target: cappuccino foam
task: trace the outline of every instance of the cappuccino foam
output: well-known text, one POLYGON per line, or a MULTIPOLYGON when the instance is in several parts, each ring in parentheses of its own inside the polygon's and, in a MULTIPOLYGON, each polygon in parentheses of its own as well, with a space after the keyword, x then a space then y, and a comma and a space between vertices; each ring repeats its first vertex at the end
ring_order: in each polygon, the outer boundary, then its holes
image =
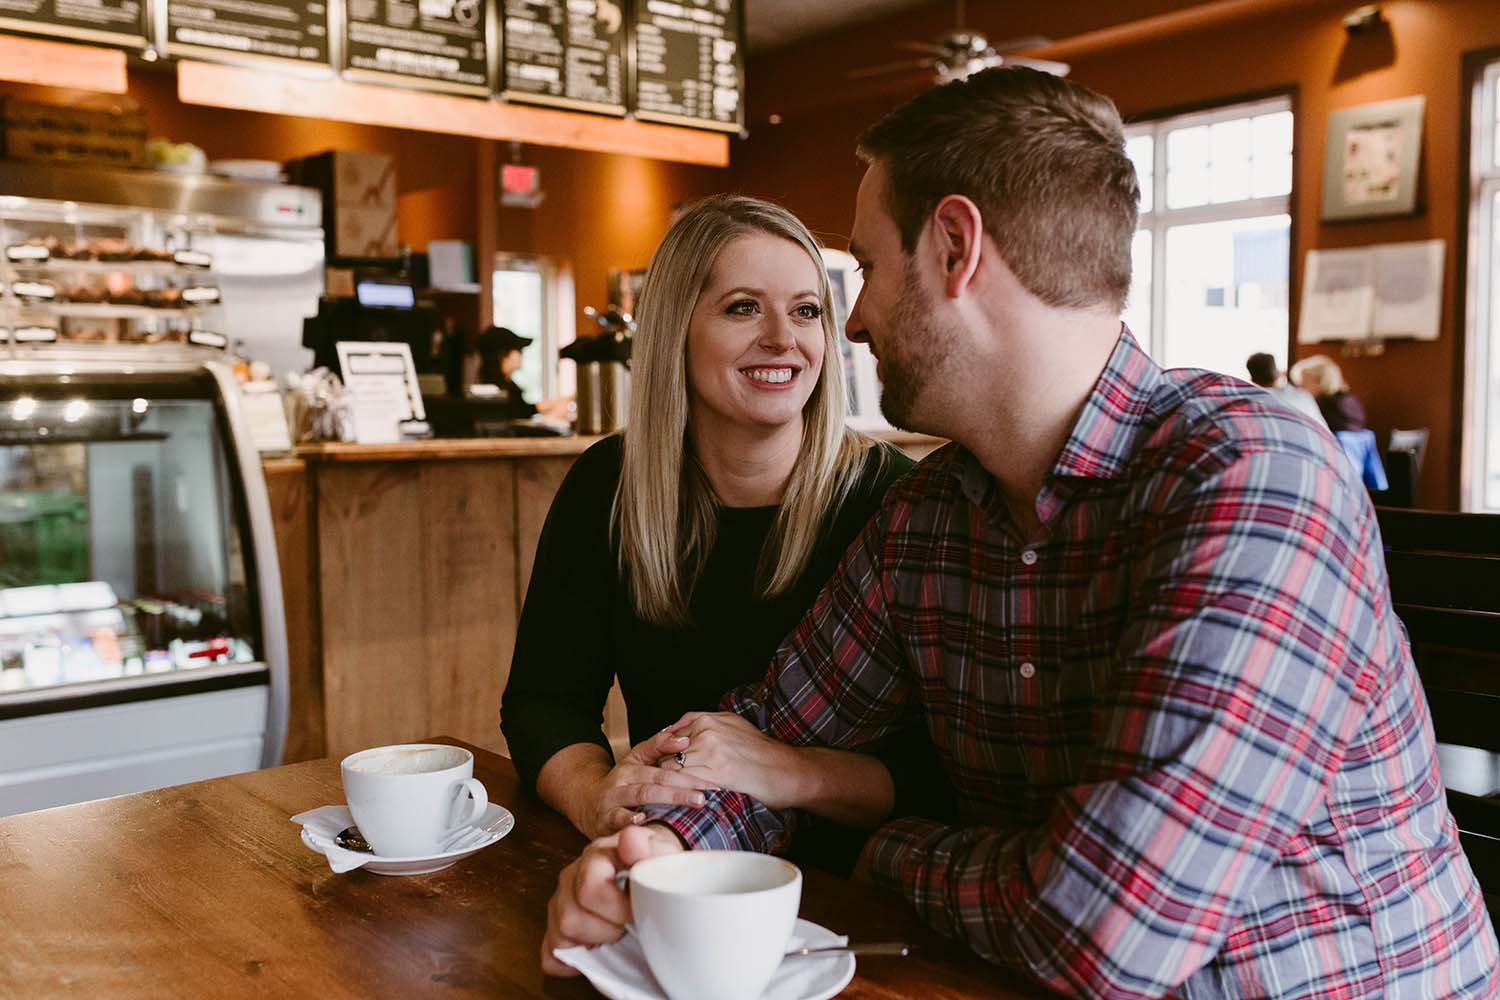
POLYGON ((403 748, 373 753, 360 757, 349 763, 348 767, 352 770, 364 773, 391 775, 408 775, 441 771, 463 764, 466 758, 463 752, 455 748, 403 748))

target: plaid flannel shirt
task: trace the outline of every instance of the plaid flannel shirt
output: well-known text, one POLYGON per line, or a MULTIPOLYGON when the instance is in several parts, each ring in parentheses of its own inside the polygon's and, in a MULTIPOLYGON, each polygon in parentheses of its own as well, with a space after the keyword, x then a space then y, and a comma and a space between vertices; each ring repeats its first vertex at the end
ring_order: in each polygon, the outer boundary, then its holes
MULTIPOLYGON (((1332 437, 1255 387, 1204 371, 1159 369, 1125 330, 1035 502, 1045 537, 1019 541, 992 478, 965 449, 949 445, 900 481, 772 664, 764 682, 728 695, 725 704, 786 743, 855 749, 905 726, 925 725, 960 800, 960 825, 903 817, 875 832, 863 855, 877 883, 906 897, 929 926, 1062 992, 1101 997, 1488 997, 1500 994, 1495 934, 1446 805, 1425 698, 1390 598, 1371 500, 1332 437)), ((692 846, 776 850, 790 837, 794 818, 738 793, 720 793, 703 808, 653 810, 692 846)))

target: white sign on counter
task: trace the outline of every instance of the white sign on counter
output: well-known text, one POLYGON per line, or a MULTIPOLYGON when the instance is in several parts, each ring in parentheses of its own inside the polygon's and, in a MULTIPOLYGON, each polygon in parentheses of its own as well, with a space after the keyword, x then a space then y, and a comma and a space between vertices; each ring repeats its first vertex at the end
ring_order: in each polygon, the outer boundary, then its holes
POLYGON ((336 347, 347 393, 356 442, 364 444, 385 444, 400 441, 400 423, 411 420, 425 420, 425 410, 410 348, 407 343, 361 342, 338 342, 336 347))

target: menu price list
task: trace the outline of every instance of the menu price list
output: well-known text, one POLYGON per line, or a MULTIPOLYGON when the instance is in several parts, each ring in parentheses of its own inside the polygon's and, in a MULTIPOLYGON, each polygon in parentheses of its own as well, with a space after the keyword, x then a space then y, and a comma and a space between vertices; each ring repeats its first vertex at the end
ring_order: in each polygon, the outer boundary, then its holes
POLYGON ((140 0, 0 0, 0 24, 13 23, 24 30, 38 33, 85 40, 98 40, 143 45, 146 40, 143 6, 140 0))
POLYGON ((585 106, 624 113, 624 67, 625 50, 624 11, 619 0, 505 0, 505 87, 508 96, 545 103, 585 106))
POLYGON ((690 121, 718 128, 737 129, 742 123, 743 48, 740 36, 742 0, 646 0, 637 7, 635 29, 635 108, 640 117, 690 121))
POLYGON ((327 65, 329 61, 327 5, 322 2, 293 3, 274 0, 168 0, 168 43, 171 50, 186 47, 252 56, 265 56, 327 65))
POLYGON ((347 8, 347 67, 351 69, 406 78, 442 89, 487 96, 490 90, 487 54, 487 0, 349 0, 347 8))

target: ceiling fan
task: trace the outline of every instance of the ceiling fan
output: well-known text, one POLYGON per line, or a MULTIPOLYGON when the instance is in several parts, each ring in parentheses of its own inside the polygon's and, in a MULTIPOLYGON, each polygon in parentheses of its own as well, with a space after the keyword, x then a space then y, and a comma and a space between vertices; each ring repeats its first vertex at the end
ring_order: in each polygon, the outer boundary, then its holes
POLYGON ((939 84, 965 78, 984 69, 1002 66, 1026 66, 1064 77, 1071 68, 1065 63, 1010 54, 1044 48, 1052 43, 1051 39, 1041 36, 1020 37, 992 44, 982 32, 964 27, 965 0, 956 0, 956 25, 932 42, 898 42, 895 47, 921 53, 920 57, 865 67, 848 72, 847 78, 853 80, 923 70, 931 71, 939 84))

